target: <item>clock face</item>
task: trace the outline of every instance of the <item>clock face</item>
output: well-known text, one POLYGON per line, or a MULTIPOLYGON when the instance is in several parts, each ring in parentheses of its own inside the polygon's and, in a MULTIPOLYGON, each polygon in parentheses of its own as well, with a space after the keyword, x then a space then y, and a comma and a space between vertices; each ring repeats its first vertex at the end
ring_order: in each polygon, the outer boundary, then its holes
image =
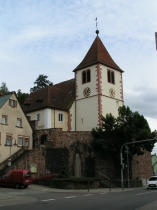
POLYGON ((110 97, 114 98, 115 96, 115 91, 112 87, 111 89, 110 87, 109 92, 110 97))
POLYGON ((88 97, 90 94, 90 89, 91 88, 87 87, 83 90, 83 93, 84 97, 88 97))

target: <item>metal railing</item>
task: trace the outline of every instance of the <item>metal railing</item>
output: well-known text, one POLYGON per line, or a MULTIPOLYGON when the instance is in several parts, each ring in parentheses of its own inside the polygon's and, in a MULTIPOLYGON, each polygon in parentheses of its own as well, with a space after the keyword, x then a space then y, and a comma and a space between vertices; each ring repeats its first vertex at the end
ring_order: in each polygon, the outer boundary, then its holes
POLYGON ((111 185, 110 178, 100 172, 98 173, 103 176, 108 180, 109 186, 109 191, 111 191, 111 185))

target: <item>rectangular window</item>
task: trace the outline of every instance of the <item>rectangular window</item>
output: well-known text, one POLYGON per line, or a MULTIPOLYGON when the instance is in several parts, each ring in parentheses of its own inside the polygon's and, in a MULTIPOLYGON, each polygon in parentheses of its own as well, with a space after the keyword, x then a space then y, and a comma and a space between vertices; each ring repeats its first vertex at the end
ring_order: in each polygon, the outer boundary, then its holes
POLYGON ((24 140, 24 145, 25 147, 29 147, 29 137, 25 137, 24 140))
POLYGON ((2 115, 2 124, 7 124, 7 115, 2 115))
POLYGON ((40 121, 40 113, 38 113, 37 116, 37 121, 40 121))
POLYGON ((23 146, 23 136, 18 136, 18 146, 23 146))
POLYGON ((115 78, 114 71, 108 70, 107 73, 108 82, 114 84, 115 84, 115 78))
POLYGON ((10 99, 9 100, 9 106, 13 107, 13 108, 17 107, 17 101, 10 99))
POLYGON ((91 81, 91 77, 90 70, 86 70, 82 72, 82 83, 84 84, 91 81))
POLYGON ((7 146, 12 145, 12 134, 6 134, 6 144, 7 146))
POLYGON ((22 119, 21 118, 17 118, 17 125, 18 127, 22 127, 22 119))
POLYGON ((58 115, 58 121, 63 122, 63 115, 64 114, 60 113, 58 115))

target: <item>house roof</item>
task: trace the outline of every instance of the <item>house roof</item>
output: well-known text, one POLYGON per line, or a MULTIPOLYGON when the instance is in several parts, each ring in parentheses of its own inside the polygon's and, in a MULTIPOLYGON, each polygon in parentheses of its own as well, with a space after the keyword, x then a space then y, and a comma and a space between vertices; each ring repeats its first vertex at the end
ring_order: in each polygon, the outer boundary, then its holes
POLYGON ((84 68, 86 68, 92 65, 94 65, 98 63, 100 63, 104 65, 117 70, 123 72, 120 68, 114 61, 103 44, 101 40, 98 35, 97 35, 94 41, 86 55, 80 64, 73 70, 74 72, 84 68))
POLYGON ((9 94, 5 95, 1 97, 0 98, 0 109, 2 107, 11 96, 13 94, 9 94))
POLYGON ((70 109, 71 106, 75 99, 75 79, 70 79, 72 80, 65 81, 55 85, 49 86, 46 87, 36 91, 32 92, 26 100, 24 104, 24 109, 26 113, 32 112, 38 110, 44 109, 45 108, 58 109, 62 110, 66 110, 70 109))

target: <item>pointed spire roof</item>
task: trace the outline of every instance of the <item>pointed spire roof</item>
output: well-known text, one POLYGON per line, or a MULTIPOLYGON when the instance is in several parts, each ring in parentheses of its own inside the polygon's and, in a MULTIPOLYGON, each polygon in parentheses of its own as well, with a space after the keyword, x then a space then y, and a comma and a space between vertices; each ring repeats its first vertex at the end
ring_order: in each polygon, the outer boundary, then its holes
POLYGON ((100 63, 104 65, 119 71, 123 72, 120 68, 114 61, 111 57, 107 50, 103 44, 97 33, 97 35, 94 41, 86 55, 82 61, 73 71, 74 72, 84 68, 86 68, 92 65, 94 65, 98 63, 100 63))

